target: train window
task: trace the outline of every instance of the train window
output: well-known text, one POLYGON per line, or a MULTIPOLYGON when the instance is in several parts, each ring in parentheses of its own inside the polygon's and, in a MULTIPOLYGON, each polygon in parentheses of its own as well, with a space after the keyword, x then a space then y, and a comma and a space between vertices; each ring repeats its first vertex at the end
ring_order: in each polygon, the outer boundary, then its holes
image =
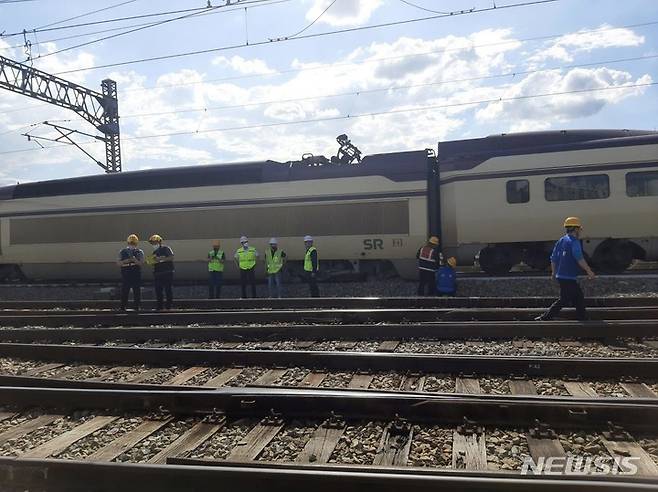
POLYGON ((658 171, 650 171, 646 172, 631 172, 626 174, 626 192, 629 197, 654 196, 658 196, 658 171))
POLYGON ((594 175, 574 176, 551 178, 545 179, 545 197, 547 201, 585 200, 590 199, 601 199, 608 198, 610 193, 609 182, 609 177, 604 174, 600 175, 594 175))
POLYGON ((509 180, 506 184, 507 202, 511 204, 518 203, 525 203, 529 202, 529 180, 509 180))

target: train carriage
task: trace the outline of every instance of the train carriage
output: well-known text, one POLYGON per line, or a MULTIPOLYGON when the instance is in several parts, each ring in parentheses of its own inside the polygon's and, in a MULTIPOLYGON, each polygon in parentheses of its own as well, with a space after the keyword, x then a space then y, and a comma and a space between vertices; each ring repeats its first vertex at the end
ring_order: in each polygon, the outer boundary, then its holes
MULTIPOLYGON (((297 273, 303 254, 302 236, 314 234, 321 253, 322 271, 328 276, 351 272, 415 276, 415 251, 430 233, 440 235, 445 254, 457 256, 460 264, 471 264, 477 259, 485 272, 502 274, 521 261, 537 269, 545 269, 551 244, 561 232, 560 221, 566 215, 580 215, 585 223, 585 249, 600 270, 621 272, 635 258, 654 260, 658 255, 658 132, 615 130, 572 131, 501 135, 438 144, 438 155, 426 150, 370 155, 357 164, 335 164, 309 159, 284 163, 269 161, 160 169, 21 184, 0 189, 0 261, 5 276, 18 272, 30 279, 110 279, 119 276, 113 259, 129 232, 144 238, 157 231, 175 251, 178 278, 205 278, 205 253, 211 240, 218 238, 230 258, 238 245, 237 238, 245 234, 258 249, 264 250, 268 237, 277 236, 291 259, 290 274, 297 273)), ((230 264, 226 275, 237 274, 230 264)))

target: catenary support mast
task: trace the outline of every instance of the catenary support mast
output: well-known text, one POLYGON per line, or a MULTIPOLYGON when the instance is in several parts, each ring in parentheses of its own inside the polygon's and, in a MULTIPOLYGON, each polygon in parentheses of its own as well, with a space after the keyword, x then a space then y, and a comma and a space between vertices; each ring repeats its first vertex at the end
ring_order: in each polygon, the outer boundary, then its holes
POLYGON ((21 94, 74 111, 104 135, 100 139, 105 142, 106 152, 106 164, 98 163, 108 174, 122 171, 121 161, 117 89, 116 82, 108 79, 102 81, 102 94, 58 77, 4 57, 0 55, 0 87, 21 94))

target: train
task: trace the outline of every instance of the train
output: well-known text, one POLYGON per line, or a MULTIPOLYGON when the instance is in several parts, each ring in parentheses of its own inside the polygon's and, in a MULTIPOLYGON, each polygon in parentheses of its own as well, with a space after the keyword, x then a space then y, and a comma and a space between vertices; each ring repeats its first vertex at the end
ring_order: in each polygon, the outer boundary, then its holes
MULTIPOLYGON (((443 256, 456 256, 459 266, 477 263, 488 274, 501 275, 521 263, 535 270, 547 270, 552 244, 561 235, 564 216, 580 216, 584 224, 583 248, 597 271, 614 274, 625 270, 635 260, 658 260, 658 132, 635 130, 568 130, 504 134, 454 141, 441 141, 435 148, 367 155, 357 160, 305 158, 290 162, 260 161, 156 169, 25 183, 0 188, 0 276, 4 278, 88 280, 118 279, 119 274, 115 260, 128 235, 135 232, 142 240, 157 232, 174 249, 177 278, 195 280, 207 276, 205 258, 212 241, 219 238, 229 260, 239 245, 238 237, 248 235, 251 244, 263 252, 270 237, 277 237, 289 260, 287 271, 292 277, 300 273, 304 251, 303 236, 312 234, 319 252, 323 278, 347 275, 417 277, 415 253, 431 234, 439 237, 443 256)), ((225 276, 237 276, 237 268, 229 261, 225 276)))

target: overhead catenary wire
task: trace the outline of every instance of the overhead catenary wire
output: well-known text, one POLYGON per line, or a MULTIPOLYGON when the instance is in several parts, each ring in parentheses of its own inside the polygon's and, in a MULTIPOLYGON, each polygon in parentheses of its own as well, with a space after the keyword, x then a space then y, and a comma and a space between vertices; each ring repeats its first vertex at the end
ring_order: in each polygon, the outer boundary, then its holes
MULTIPOLYGON (((182 131, 148 135, 143 135, 123 138, 122 141, 129 141, 199 135, 232 131, 260 129, 337 121, 379 116, 429 111, 434 111, 440 109, 449 109, 459 107, 527 100, 541 98, 618 90, 626 90, 657 86, 658 82, 646 82, 626 85, 552 92, 519 96, 497 97, 468 101, 385 110, 354 114, 289 121, 256 124, 191 131, 182 131)), ((67 147, 67 145, 54 145, 41 148, 22 149, 0 152, 1 155, 38 151, 60 147, 67 147)), ((80 145, 96 144, 96 140, 81 143, 80 145)))
POLYGON ((286 37, 291 38, 293 38, 301 34, 307 30, 315 24, 318 20, 322 18, 327 11, 335 4, 337 0, 332 0, 328 6, 313 20, 307 25, 299 31, 294 34, 286 37))
POLYGON ((136 59, 74 69, 58 72, 54 75, 60 75, 136 64, 173 59, 205 54, 266 45, 290 41, 309 39, 367 30, 384 28, 444 18, 468 15, 499 10, 554 3, 561 0, 530 0, 522 2, 495 7, 488 7, 466 11, 453 12, 448 15, 437 15, 362 26, 302 35, 290 38, 272 38, 255 42, 234 44, 220 47, 203 49, 136 59))
POLYGON ((47 24, 33 29, 34 31, 54 26, 62 23, 67 22, 92 15, 102 12, 117 8, 125 5, 137 2, 139 0, 127 0, 116 4, 110 5, 106 7, 87 12, 71 17, 47 24))
MULTIPOLYGON (((135 23, 123 26, 104 29, 66 36, 39 41, 35 41, 31 46, 41 45, 63 41, 112 32, 130 29, 137 27, 147 26, 155 24, 155 22, 143 22, 139 23, 135 23)), ((240 10, 257 8, 277 4, 289 2, 293 0, 269 0, 268 3, 259 4, 242 7, 235 7, 239 4, 231 4, 229 9, 218 11, 207 12, 207 7, 203 8, 204 11, 199 11, 196 17, 201 17, 212 14, 234 12, 240 10)), ((23 48, 25 43, 20 43, 4 47, 0 47, 0 51, 23 48)), ((190 9, 197 11, 198 9, 190 9)))
MULTIPOLYGON (((176 21, 188 19, 202 14, 206 14, 232 6, 228 3, 224 5, 214 6, 207 7, 207 10, 200 12, 194 12, 148 24, 149 25, 134 28, 123 32, 110 35, 97 39, 53 51, 35 58, 35 60, 49 56, 55 55, 75 49, 122 36, 143 30, 159 26, 176 21)), ((268 0, 253 0, 244 2, 244 5, 255 4, 261 4, 270 1, 268 0)))
POLYGON ((426 8, 419 5, 413 3, 407 0, 398 0, 402 3, 415 8, 421 10, 432 13, 443 14, 447 14, 447 12, 443 11, 438 11, 426 8))
MULTIPOLYGON (((429 51, 346 62, 341 62, 319 66, 305 67, 262 73, 238 75, 198 81, 180 82, 169 84, 164 84, 120 90, 119 95, 129 93, 196 85, 205 85, 220 82, 266 77, 311 71, 326 70, 341 67, 403 59, 420 56, 424 56, 456 51, 460 51, 512 44, 546 40, 559 38, 567 34, 559 33, 532 37, 454 47, 445 48, 429 51)), ((624 58, 580 64, 574 64, 536 70, 539 71, 581 67, 597 65, 605 63, 615 63, 637 61, 654 58, 654 55, 624 58)), ((578 31, 581 33, 596 33, 621 29, 626 29, 646 27, 658 24, 658 20, 635 24, 578 31)), ((514 70, 505 74, 490 76, 485 76, 452 81, 455 82, 463 82, 518 75, 525 75, 536 72, 532 70, 514 70)), ((0 114, 7 114, 49 105, 45 103, 40 103, 0 112, 0 114)))

